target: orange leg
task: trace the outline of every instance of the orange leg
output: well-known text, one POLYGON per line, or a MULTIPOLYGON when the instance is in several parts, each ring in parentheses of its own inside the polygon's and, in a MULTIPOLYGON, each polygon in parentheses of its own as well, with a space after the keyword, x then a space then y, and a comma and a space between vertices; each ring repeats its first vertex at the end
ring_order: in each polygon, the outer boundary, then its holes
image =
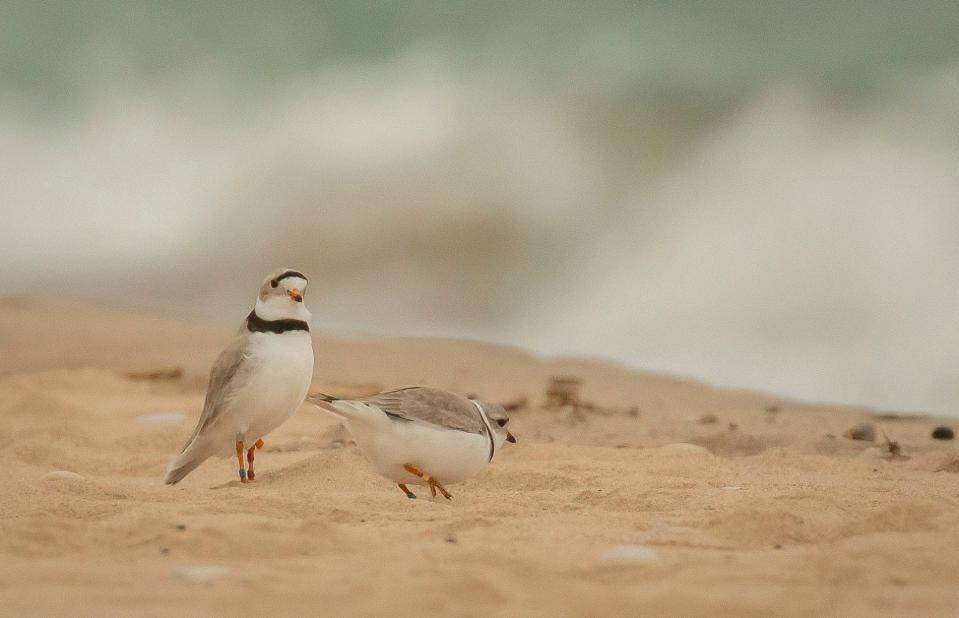
POLYGON ((242 483, 247 483, 247 473, 244 464, 243 452, 244 452, 244 441, 237 441, 235 446, 236 450, 236 454, 239 466, 239 475, 242 483))
POLYGON ((407 498, 412 499, 416 499, 416 495, 411 492, 406 485, 401 483, 402 484, 398 484, 399 488, 406 494, 407 498))
POLYGON ((409 464, 405 464, 404 469, 408 472, 418 477, 427 482, 433 497, 435 498, 437 490, 447 499, 451 499, 451 494, 434 478, 428 474, 409 464))
POLYGON ((255 445, 247 450, 247 460, 248 464, 247 471, 247 476, 249 481, 255 481, 254 462, 255 456, 254 458, 255 445))
POLYGON ((247 463, 248 461, 247 477, 249 481, 255 481, 254 462, 255 457, 254 454, 255 449, 262 449, 264 445, 263 439, 258 439, 254 444, 254 445, 247 450, 247 463))

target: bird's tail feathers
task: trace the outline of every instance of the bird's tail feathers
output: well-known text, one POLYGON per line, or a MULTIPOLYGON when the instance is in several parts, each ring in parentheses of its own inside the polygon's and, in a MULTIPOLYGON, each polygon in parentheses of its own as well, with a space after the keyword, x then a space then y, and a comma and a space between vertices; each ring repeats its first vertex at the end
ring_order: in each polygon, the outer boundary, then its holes
POLYGON ((200 451, 204 450, 195 448, 196 440, 170 461, 164 481, 166 485, 174 485, 185 477, 207 459, 211 456, 200 451))
POLYGON ((320 408, 337 416, 342 416, 335 403, 341 399, 319 392, 314 392, 307 395, 306 400, 320 408))
POLYGON ((329 395, 316 391, 318 392, 308 393, 307 400, 313 403, 326 402, 331 402, 339 400, 339 398, 329 395))
POLYGON ((307 397, 307 401, 343 420, 365 418, 369 418, 375 413, 374 409, 364 402, 338 398, 320 393, 316 393, 307 397))

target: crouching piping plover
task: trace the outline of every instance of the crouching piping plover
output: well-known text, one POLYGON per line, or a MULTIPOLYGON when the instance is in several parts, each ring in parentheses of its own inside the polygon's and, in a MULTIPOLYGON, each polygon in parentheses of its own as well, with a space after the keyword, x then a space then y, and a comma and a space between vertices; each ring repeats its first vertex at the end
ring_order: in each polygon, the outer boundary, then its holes
POLYGON ((307 278, 299 271, 283 269, 269 275, 263 282, 253 309, 233 341, 219 356, 211 370, 204 408, 193 433, 179 454, 170 462, 165 479, 166 484, 176 484, 210 456, 237 456, 241 481, 254 480, 254 449, 263 447, 262 438, 289 418, 304 400, 311 382, 314 359, 309 326, 310 314, 303 302, 303 294, 308 283, 307 278), (248 468, 244 466, 244 450, 249 443, 246 453, 248 468))
POLYGON ((337 416, 350 432, 358 446, 380 474, 396 482, 409 499, 417 497, 408 489, 407 484, 427 485, 435 498, 437 490, 447 499, 452 497, 443 485, 462 481, 475 475, 485 468, 504 441, 515 442, 515 438, 507 429, 509 415, 501 406, 468 398, 438 389, 423 387, 411 387, 382 393, 360 400, 344 400, 319 393, 309 395, 307 400, 337 416))

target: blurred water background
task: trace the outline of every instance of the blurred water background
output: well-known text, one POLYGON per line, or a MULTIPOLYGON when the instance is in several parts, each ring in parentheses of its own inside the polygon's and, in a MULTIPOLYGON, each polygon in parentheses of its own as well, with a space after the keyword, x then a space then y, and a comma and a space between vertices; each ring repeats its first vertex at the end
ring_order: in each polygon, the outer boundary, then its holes
POLYGON ((455 336, 509 343, 547 354, 581 354, 618 359, 634 366, 817 400, 867 404, 887 409, 959 414, 959 2, 328 2, 1 2, 0 11, 0 293, 72 297, 239 323, 263 274, 278 265, 307 271, 315 326, 326 333, 455 336))

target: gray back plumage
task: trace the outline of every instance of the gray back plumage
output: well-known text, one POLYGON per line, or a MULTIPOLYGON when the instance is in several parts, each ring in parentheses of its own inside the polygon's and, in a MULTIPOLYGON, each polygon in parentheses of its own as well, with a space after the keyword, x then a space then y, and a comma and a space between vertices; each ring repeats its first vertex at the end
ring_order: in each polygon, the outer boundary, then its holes
POLYGON ((207 428, 216 422, 221 415, 229 401, 236 392, 245 385, 249 378, 250 366, 247 351, 250 341, 249 332, 243 327, 240 332, 219 356, 211 369, 206 397, 202 414, 193 432, 181 451, 185 451, 196 438, 207 428))
POLYGON ((486 427, 475 405, 465 397, 439 389, 424 387, 411 387, 382 393, 363 399, 365 403, 378 407, 396 420, 417 421, 430 423, 441 427, 485 435, 486 427))

